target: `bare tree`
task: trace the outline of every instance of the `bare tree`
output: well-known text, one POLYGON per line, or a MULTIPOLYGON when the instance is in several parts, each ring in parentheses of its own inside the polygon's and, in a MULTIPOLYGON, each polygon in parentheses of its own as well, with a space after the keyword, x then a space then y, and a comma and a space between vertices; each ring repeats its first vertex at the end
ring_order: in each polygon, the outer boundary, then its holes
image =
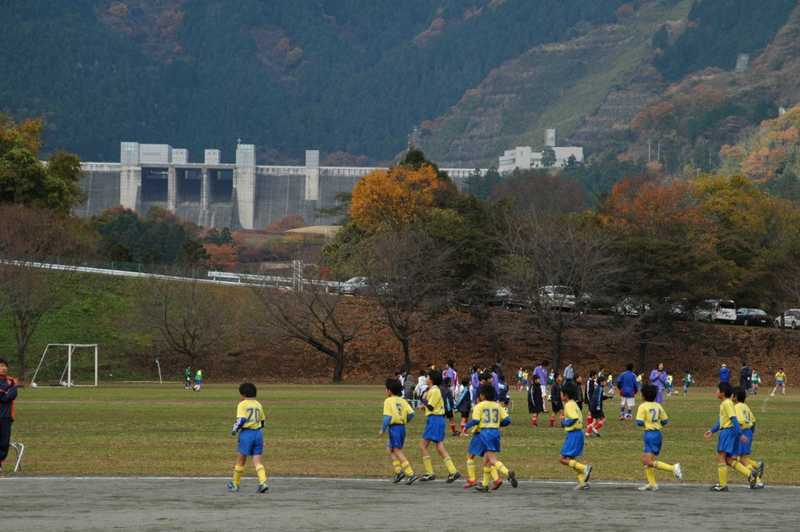
POLYGON ((196 279, 185 281, 174 281, 158 279, 148 279, 145 283, 139 300, 142 322, 148 329, 157 331, 157 337, 164 349, 173 354, 185 357, 193 368, 207 361, 210 356, 220 353, 228 347, 232 332, 230 314, 225 308, 226 302, 222 295, 218 293, 219 288, 211 286, 196 279))
POLYGON ((14 340, 20 380, 25 381, 28 367, 27 353, 30 342, 45 317, 65 304, 81 282, 87 282, 88 276, 79 274, 68 267, 52 267, 50 263, 67 257, 75 258, 87 255, 92 244, 89 240, 82 238, 81 229, 74 221, 50 211, 30 208, 17 205, 0 206, 0 284, 0 311, 8 314, 14 340))
POLYGON ((593 294, 603 293, 615 271, 612 260, 600 235, 570 218, 562 216, 541 215, 534 212, 508 214, 498 237, 505 254, 498 260, 501 277, 518 301, 523 301, 537 327, 550 336, 552 361, 555 369, 560 368, 565 333, 580 318, 582 302, 593 294))
POLYGON ((361 256, 361 268, 369 278, 369 294, 379 305, 383 312, 386 324, 402 346, 404 371, 410 371, 412 363, 411 350, 412 339, 421 329, 423 320, 447 308, 448 260, 452 255, 452 250, 444 248, 422 230, 412 227, 401 227, 378 233, 367 241, 361 256))
POLYGON ((341 382, 347 365, 347 347, 358 335, 364 322, 363 313, 348 312, 342 295, 338 293, 329 293, 317 279, 310 283, 306 278, 305 283, 290 290, 261 286, 253 288, 262 313, 257 319, 261 325, 277 331, 287 339, 300 341, 332 359, 334 363, 332 380, 335 384, 341 382))

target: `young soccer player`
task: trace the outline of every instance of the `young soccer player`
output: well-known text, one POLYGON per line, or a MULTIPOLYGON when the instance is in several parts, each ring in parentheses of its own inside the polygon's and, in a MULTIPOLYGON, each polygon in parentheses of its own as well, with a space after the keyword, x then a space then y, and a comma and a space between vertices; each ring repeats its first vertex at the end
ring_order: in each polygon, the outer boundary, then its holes
POLYGON ((742 428, 742 434, 748 438, 747 443, 740 443, 739 448, 739 461, 746 467, 755 472, 755 476, 751 476, 750 481, 750 489, 759 489, 764 487, 763 479, 764 465, 764 461, 755 462, 750 458, 752 450, 753 437, 755 432, 756 418, 746 403, 747 393, 745 389, 741 388, 736 388, 733 396, 735 405, 736 416, 742 428))
POLYGON ((500 428, 510 424, 511 419, 506 410, 501 404, 497 402, 494 387, 485 384, 479 391, 480 402, 474 408, 472 418, 466 425, 468 430, 477 426, 477 432, 473 438, 477 437, 478 443, 473 447, 471 442, 469 453, 473 458, 477 454, 483 455, 483 477, 481 486, 475 486, 477 491, 484 492, 489 491, 489 483, 492 479, 492 490, 498 489, 503 482, 499 475, 507 477, 514 488, 519 485, 514 471, 509 469, 497 459, 497 455, 500 451, 500 428))
POLYGON ((461 435, 466 436, 465 430, 465 426, 468 421, 472 407, 470 388, 470 380, 467 378, 463 378, 461 382, 462 386, 460 394, 456 401, 456 409, 460 415, 460 431, 461 435))
POLYGON ((657 387, 651 384, 647 384, 642 387, 641 393, 644 401, 637 410, 636 421, 637 426, 644 428, 643 440, 644 446, 642 457, 647 484, 638 488, 641 491, 658 491, 655 474, 656 469, 673 473, 676 479, 682 480, 682 469, 679 463, 672 465, 657 460, 662 447, 662 427, 667 425, 669 421, 667 414, 661 404, 655 402, 658 392, 657 387))
POLYGON ((593 386, 588 397, 589 410, 586 427, 585 435, 600 437, 600 432, 605 422, 605 417, 603 409, 603 400, 610 398, 605 395, 605 391, 603 383, 603 373, 598 373, 595 377, 593 386))
POLYGON ((556 418, 562 416, 564 407, 561 397, 561 390, 563 379, 564 378, 560 375, 554 377, 554 381, 551 388, 551 394, 550 398, 551 402, 551 414, 549 420, 549 427, 555 427, 556 418))
POLYGON ((200 391, 203 381, 203 373, 202 369, 197 369, 196 373, 195 374, 193 391, 200 391))
POLYGON ((446 483, 451 483, 461 477, 445 447, 443 442, 445 438, 445 412, 443 394, 441 388, 443 375, 439 372, 431 372, 428 378, 428 388, 422 400, 427 418, 422 440, 420 444, 425 469, 425 473, 419 480, 424 481, 436 480, 428 447, 433 442, 437 451, 442 458, 449 472, 446 483))
POLYGON ((634 366, 631 362, 626 365, 626 371, 621 374, 617 380, 617 387, 620 391, 621 400, 620 409, 620 420, 632 419, 633 415, 633 408, 635 405, 635 396, 640 386, 639 381, 636 375, 633 371, 634 366))
POLYGON ((777 390, 780 389, 782 395, 785 395, 785 391, 786 375, 782 367, 780 367, 775 375, 775 384, 774 388, 771 393, 771 396, 775 396, 777 390))
POLYGON ((693 376, 689 370, 685 370, 685 374, 682 380, 683 384, 683 390, 684 396, 688 396, 688 390, 691 385, 694 384, 693 376))
POLYGON ((739 443, 747 443, 747 437, 742 435, 741 428, 736 415, 735 407, 731 398, 733 394, 733 389, 728 382, 720 382, 716 395, 720 402, 719 416, 716 424, 704 435, 706 439, 710 439, 714 433, 720 432, 717 446, 718 460, 718 483, 711 487, 711 491, 720 492, 728 492, 727 481, 727 467, 729 466, 747 478, 751 482, 755 474, 737 460, 739 443))
POLYGON ((379 436, 388 433, 387 449, 395 472, 393 483, 400 483, 405 477, 407 485, 413 484, 417 479, 411 466, 403 451, 406 433, 406 424, 414 418, 414 411, 406 400, 402 398, 403 387, 397 380, 387 379, 385 384, 387 397, 384 402, 383 415, 383 420, 379 436))
POLYGON ((757 395, 759 387, 761 380, 760 374, 757 369, 754 368, 753 370, 751 382, 752 384, 752 390, 753 395, 757 395))
POLYGON ((244 471, 248 455, 252 457, 259 483, 257 490, 258 494, 268 492, 267 475, 266 471, 261 461, 263 450, 263 430, 265 417, 262 405, 255 398, 257 394, 256 386, 251 383, 244 383, 239 386, 241 400, 237 406, 236 419, 231 432, 232 436, 238 434, 238 456, 234 468, 233 479, 227 483, 228 492, 238 492, 241 478, 244 471))
POLYGON ((191 390, 192 386, 192 371, 190 366, 187 366, 184 370, 184 389, 187 390, 191 390))
POLYGON ((566 434, 565 440, 560 452, 560 463, 576 471, 578 483, 575 490, 584 490, 590 488, 588 483, 592 470, 592 465, 578 462, 578 458, 583 453, 584 441, 582 414, 575 400, 578 395, 577 383, 569 382, 563 385, 561 392, 561 399, 564 404, 564 410, 561 416, 561 422, 566 434))
POLYGON ((456 429, 455 414, 455 401, 451 385, 451 381, 449 377, 445 377, 442 387, 442 391, 445 408, 445 415, 449 423, 452 436, 458 436, 460 432, 456 429))
POLYGON ((7 457, 10 446, 12 427, 15 417, 15 410, 14 405, 18 392, 17 384, 16 380, 8 375, 9 364, 6 360, 0 358, 0 471, 2 471, 2 463, 7 457))
POLYGON ((544 410, 543 406, 544 402, 544 399, 542 394, 539 375, 534 374, 533 382, 528 391, 528 408, 531 419, 531 427, 538 427, 538 417, 544 410))

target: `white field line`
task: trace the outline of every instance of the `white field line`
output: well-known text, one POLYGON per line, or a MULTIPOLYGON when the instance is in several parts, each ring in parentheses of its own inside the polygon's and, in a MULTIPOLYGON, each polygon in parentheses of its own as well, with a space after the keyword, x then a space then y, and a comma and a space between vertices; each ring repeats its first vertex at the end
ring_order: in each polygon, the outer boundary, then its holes
MULTIPOLYGON (((230 476, 217 476, 213 477, 205 476, 9 476, 0 478, 0 482, 51 481, 186 481, 212 481, 217 482, 229 480, 230 476)), ((353 482, 370 484, 379 483, 390 483, 390 479, 384 478, 323 477, 281 476, 271 476, 269 480, 292 481, 353 482)), ((571 486, 575 485, 575 481, 559 480, 519 480, 520 484, 537 485, 558 485, 571 486)), ((630 481, 605 481, 601 480, 589 482, 593 485, 619 487, 635 487, 640 486, 642 482, 630 481)), ((680 487, 699 488, 705 488, 710 485, 706 483, 666 483, 659 485, 668 489, 680 487)), ((798 485, 767 485, 768 489, 800 489, 798 485)), ((732 488, 750 489, 745 485, 728 485, 732 488)), ((254 479, 256 477, 242 477, 254 479)))

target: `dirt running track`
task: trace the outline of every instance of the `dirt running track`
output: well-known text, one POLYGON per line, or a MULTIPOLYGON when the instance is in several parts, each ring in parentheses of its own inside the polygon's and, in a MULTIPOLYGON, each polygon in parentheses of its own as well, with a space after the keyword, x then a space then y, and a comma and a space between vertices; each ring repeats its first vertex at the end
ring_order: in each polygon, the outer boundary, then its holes
POLYGON ((108 479, 28 478, 0 478, 0 496, 3 502, 2 530, 238 530, 458 530, 473 529, 496 530, 638 530, 671 530, 675 531, 748 529, 767 530, 795 530, 800 516, 800 487, 773 487, 753 492, 738 484, 728 493, 710 493, 706 486, 665 484, 658 493, 638 493, 632 483, 594 483, 588 492, 574 492, 568 483, 524 481, 517 490, 505 485, 494 493, 465 492, 460 485, 448 485, 440 481, 408 487, 375 480, 298 479, 273 479, 269 494, 256 495, 254 479, 244 479, 241 494, 226 494, 224 479, 112 478, 108 479))

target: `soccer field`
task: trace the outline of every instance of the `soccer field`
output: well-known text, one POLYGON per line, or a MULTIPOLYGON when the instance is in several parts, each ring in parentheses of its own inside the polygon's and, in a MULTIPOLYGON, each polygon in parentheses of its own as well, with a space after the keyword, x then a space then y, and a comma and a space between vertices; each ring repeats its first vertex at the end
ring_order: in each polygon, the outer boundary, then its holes
MULTIPOLYGON (((52 388, 24 389, 18 401, 14 437, 26 445, 23 476, 227 476, 235 456, 235 438, 229 434, 239 396, 235 385, 211 385, 198 392, 184 391, 181 385, 169 384, 70 389, 52 388)), ((265 461, 270 475, 367 478, 388 477, 392 472, 385 450, 385 439, 378 437, 385 389, 379 386, 260 386, 259 395, 267 414, 265 437, 265 461)), ((664 403, 672 421, 665 432, 664 461, 683 463, 685 482, 712 484, 716 479, 715 442, 703 440, 703 432, 714 423, 719 403, 710 388, 692 389, 688 398, 673 396, 664 403)), ((797 421, 800 410, 800 395, 770 397, 765 393, 748 400, 759 421, 753 456, 766 460, 766 484, 800 484, 800 432, 797 421)), ((557 463, 564 432, 540 422, 540 428, 530 428, 524 394, 514 391, 513 424, 503 431, 503 461, 523 479, 549 479, 574 480, 571 471, 557 463)), ((584 458, 595 466, 592 480, 642 480, 641 433, 631 422, 617 421, 617 400, 606 401, 608 420, 600 438, 588 438, 584 458)), ((423 468, 417 443, 425 421, 420 416, 410 424, 405 450, 417 472, 423 468)), ((448 438, 445 445, 463 473, 468 438, 448 438)), ((743 479, 731 470, 729 477, 732 484, 743 483, 743 479)), ((437 475, 445 475, 444 465, 434 457, 437 475)), ((674 481, 659 472, 658 481, 664 486, 674 481)))

